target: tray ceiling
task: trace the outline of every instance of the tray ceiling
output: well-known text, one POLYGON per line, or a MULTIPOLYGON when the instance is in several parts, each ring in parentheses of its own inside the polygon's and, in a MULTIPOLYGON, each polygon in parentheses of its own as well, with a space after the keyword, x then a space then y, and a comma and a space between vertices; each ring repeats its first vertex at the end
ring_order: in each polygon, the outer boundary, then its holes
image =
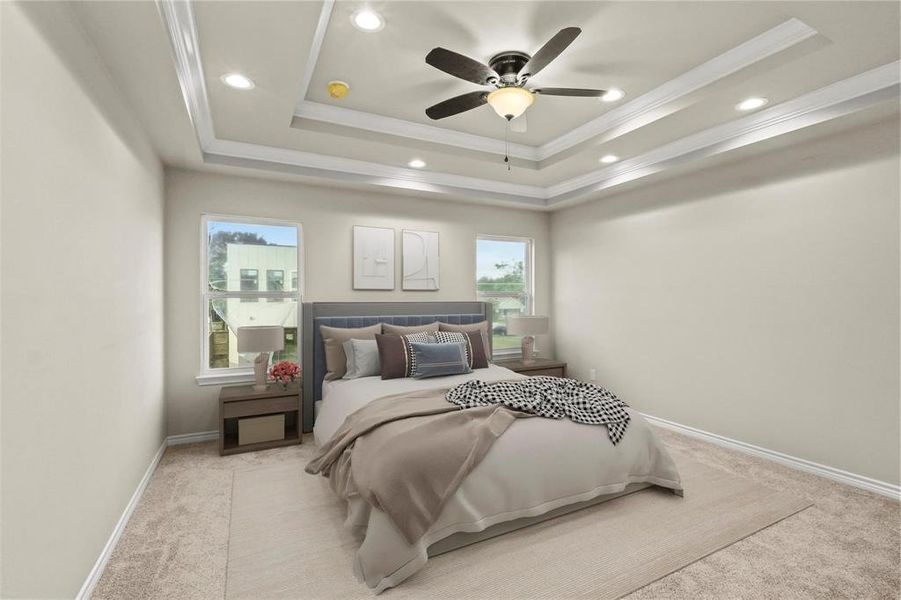
MULTIPOLYGON (((158 0, 163 26, 153 35, 165 34, 175 57, 174 68, 204 162, 285 171, 329 180, 396 188, 545 209, 584 199, 691 161, 705 161, 714 156, 873 107, 896 106, 899 93, 899 4, 878 2, 390 2, 370 4, 386 21, 381 32, 363 32, 353 26, 350 15, 365 5, 360 2, 196 2, 158 0), (536 86, 622 88, 627 96, 611 104, 592 98, 538 97, 527 113, 528 131, 507 133, 513 170, 504 167, 505 123, 487 106, 438 121, 428 120, 423 109, 443 99, 480 88, 428 66, 423 56, 439 45, 483 61, 504 49, 533 52, 560 29, 575 24, 583 30, 575 42, 531 82, 536 86), (242 72, 256 83, 253 90, 235 90, 221 83, 221 75, 242 72), (770 103, 754 112, 736 112, 735 104, 750 96, 765 96, 770 103), (332 79, 348 82, 351 92, 341 100, 330 98, 325 87, 332 79), (415 157, 427 163, 421 171, 406 166, 415 157), (619 161, 601 165, 599 158, 612 153, 619 161)), ((101 10, 81 9, 81 16, 98 29, 101 10)))

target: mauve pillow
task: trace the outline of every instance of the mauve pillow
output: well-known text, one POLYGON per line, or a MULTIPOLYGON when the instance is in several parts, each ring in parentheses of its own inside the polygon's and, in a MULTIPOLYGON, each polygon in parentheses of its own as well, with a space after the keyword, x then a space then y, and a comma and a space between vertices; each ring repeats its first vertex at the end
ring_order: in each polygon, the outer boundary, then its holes
POLYGON ((490 344, 488 328, 488 321, 482 321, 477 323, 457 325, 440 322, 439 327, 439 331, 454 332, 480 332, 482 339, 482 344, 486 356, 488 356, 490 351, 490 344))
POLYGON ((411 326, 403 326, 386 323, 382 323, 382 333, 386 334, 405 335, 414 333, 429 332, 435 332, 439 331, 439 322, 436 321, 430 324, 411 326))
POLYGON ((421 332, 405 335, 378 334, 375 337, 378 348, 382 379, 404 378, 411 376, 413 365, 413 357, 409 346, 411 342, 431 343, 435 340, 429 332, 421 332))
POLYGON ((343 346, 344 342, 351 339, 375 339, 375 335, 381 333, 381 323, 370 326, 359 328, 340 328, 321 325, 320 331, 324 344, 327 372, 324 379, 329 380, 341 379, 346 372, 347 358, 343 346))

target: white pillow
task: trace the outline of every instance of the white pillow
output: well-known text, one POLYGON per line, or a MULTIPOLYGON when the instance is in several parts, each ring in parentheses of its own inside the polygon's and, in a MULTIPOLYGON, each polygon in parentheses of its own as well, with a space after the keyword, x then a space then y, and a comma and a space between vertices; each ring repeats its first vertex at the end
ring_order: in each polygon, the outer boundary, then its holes
POLYGON ((362 377, 379 375, 381 372, 381 368, 377 344, 375 340, 369 340, 351 339, 344 342, 343 348, 347 358, 346 373, 342 378, 345 379, 353 379, 362 377))

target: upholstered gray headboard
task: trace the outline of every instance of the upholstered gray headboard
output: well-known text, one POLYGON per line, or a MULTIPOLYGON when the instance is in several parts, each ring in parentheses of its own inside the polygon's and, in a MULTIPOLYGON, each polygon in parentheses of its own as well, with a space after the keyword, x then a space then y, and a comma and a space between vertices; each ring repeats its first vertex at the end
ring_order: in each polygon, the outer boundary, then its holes
POLYGON ((303 337, 302 360, 303 384, 303 431, 311 431, 314 423, 314 403, 321 399, 323 378, 326 372, 324 346, 319 327, 323 325, 338 327, 362 327, 382 322, 403 325, 414 325, 431 323, 436 321, 457 324, 466 324, 487 321, 491 330, 491 305, 484 302, 315 302, 303 304, 303 337))

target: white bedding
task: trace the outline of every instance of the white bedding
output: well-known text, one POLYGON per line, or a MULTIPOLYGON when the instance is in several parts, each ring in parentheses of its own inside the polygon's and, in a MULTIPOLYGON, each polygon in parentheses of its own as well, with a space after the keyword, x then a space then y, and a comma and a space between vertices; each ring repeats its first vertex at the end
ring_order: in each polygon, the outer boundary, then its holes
MULTIPOLYGON (((349 500, 347 524, 364 538, 358 551, 354 568, 356 575, 377 593, 396 585, 414 573, 426 563, 430 545, 458 532, 479 532, 493 525, 525 517, 533 517, 564 506, 623 491, 630 484, 645 482, 681 491, 680 478, 672 459, 641 416, 630 408, 631 421, 622 441, 616 447, 611 443, 603 426, 578 424, 567 419, 557 420, 542 418, 519 419, 497 440, 483 461, 474 469, 447 503, 427 535, 411 546, 381 511, 372 508, 358 497, 349 500)), ((470 379, 489 381, 516 379, 524 377, 497 365, 468 374, 421 380, 407 378, 386 380, 374 377, 324 382, 322 403, 319 408, 314 429, 316 444, 322 444, 340 427, 346 416, 377 398, 419 389, 449 387, 470 379)))

